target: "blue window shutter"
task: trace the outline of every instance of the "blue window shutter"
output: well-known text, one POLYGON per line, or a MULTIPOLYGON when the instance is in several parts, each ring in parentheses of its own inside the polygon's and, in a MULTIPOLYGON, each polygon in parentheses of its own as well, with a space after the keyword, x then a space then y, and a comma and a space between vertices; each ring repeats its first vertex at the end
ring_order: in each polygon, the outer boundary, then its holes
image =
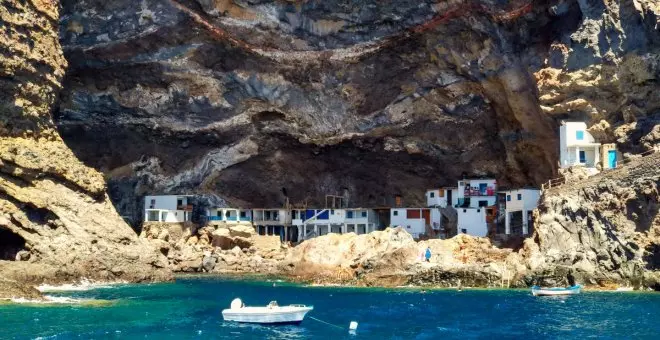
POLYGON ((522 195, 521 194, 517 194, 517 198, 518 200, 522 200, 522 195))
POLYGON ((511 195, 507 195, 507 201, 511 201, 511 195))
POLYGON ((585 131, 580 130, 576 131, 576 139, 579 140, 583 140, 584 138, 584 132, 585 131))
POLYGON ((586 152, 584 151, 579 151, 579 162, 582 163, 586 163, 586 152))

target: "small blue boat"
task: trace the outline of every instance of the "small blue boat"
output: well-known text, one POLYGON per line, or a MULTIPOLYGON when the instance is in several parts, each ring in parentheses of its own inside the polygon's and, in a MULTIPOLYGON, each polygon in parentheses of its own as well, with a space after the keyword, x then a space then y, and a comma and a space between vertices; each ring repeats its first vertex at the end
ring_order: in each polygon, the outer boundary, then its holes
POLYGON ((572 295, 579 294, 582 287, 581 285, 576 285, 569 287, 565 288, 561 287, 557 288, 542 288, 538 286, 532 286, 532 292, 533 296, 551 296, 568 295, 572 295))

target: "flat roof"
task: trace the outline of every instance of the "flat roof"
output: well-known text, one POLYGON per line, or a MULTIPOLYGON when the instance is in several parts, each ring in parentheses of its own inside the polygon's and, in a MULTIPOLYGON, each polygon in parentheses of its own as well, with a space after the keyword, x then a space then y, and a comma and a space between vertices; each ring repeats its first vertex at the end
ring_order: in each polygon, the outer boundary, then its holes
POLYGON ((531 190, 540 191, 540 189, 539 188, 531 187, 524 187, 522 188, 517 188, 509 189, 498 191, 498 193, 504 193, 514 191, 527 190, 531 190))

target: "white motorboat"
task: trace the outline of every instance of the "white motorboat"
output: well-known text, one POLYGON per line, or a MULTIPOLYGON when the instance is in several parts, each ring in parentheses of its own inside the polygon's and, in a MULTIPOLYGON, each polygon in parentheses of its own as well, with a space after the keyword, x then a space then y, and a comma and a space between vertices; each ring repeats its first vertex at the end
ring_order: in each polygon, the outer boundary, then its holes
POLYGON ((314 309, 312 306, 299 305, 299 304, 284 306, 280 306, 274 301, 270 302, 266 307, 246 307, 241 300, 237 298, 232 301, 230 308, 222 311, 222 314, 225 321, 233 321, 245 323, 277 324, 288 323, 300 323, 308 312, 314 309))
POLYGON ((572 295, 579 294, 581 289, 581 285, 577 285, 566 288, 543 288, 536 286, 532 286, 532 294, 535 296, 549 296, 568 295, 572 295))

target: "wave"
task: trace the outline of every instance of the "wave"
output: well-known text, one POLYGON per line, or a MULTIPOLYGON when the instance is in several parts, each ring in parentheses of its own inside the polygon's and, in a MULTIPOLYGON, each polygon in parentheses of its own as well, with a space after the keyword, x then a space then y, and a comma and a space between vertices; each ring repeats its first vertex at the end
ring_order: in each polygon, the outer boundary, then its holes
POLYGON ((5 299, 13 303, 22 304, 33 304, 42 305, 46 304, 55 305, 61 304, 90 305, 106 305, 112 303, 112 300, 89 299, 75 298, 59 296, 54 296, 46 295, 41 299, 12 298, 5 299))
POLYGON ((106 289, 113 288, 117 285, 129 283, 125 281, 105 282, 96 282, 84 279, 77 283, 71 284, 55 285, 43 284, 35 288, 41 292, 49 292, 72 291, 85 291, 95 289, 106 289))

